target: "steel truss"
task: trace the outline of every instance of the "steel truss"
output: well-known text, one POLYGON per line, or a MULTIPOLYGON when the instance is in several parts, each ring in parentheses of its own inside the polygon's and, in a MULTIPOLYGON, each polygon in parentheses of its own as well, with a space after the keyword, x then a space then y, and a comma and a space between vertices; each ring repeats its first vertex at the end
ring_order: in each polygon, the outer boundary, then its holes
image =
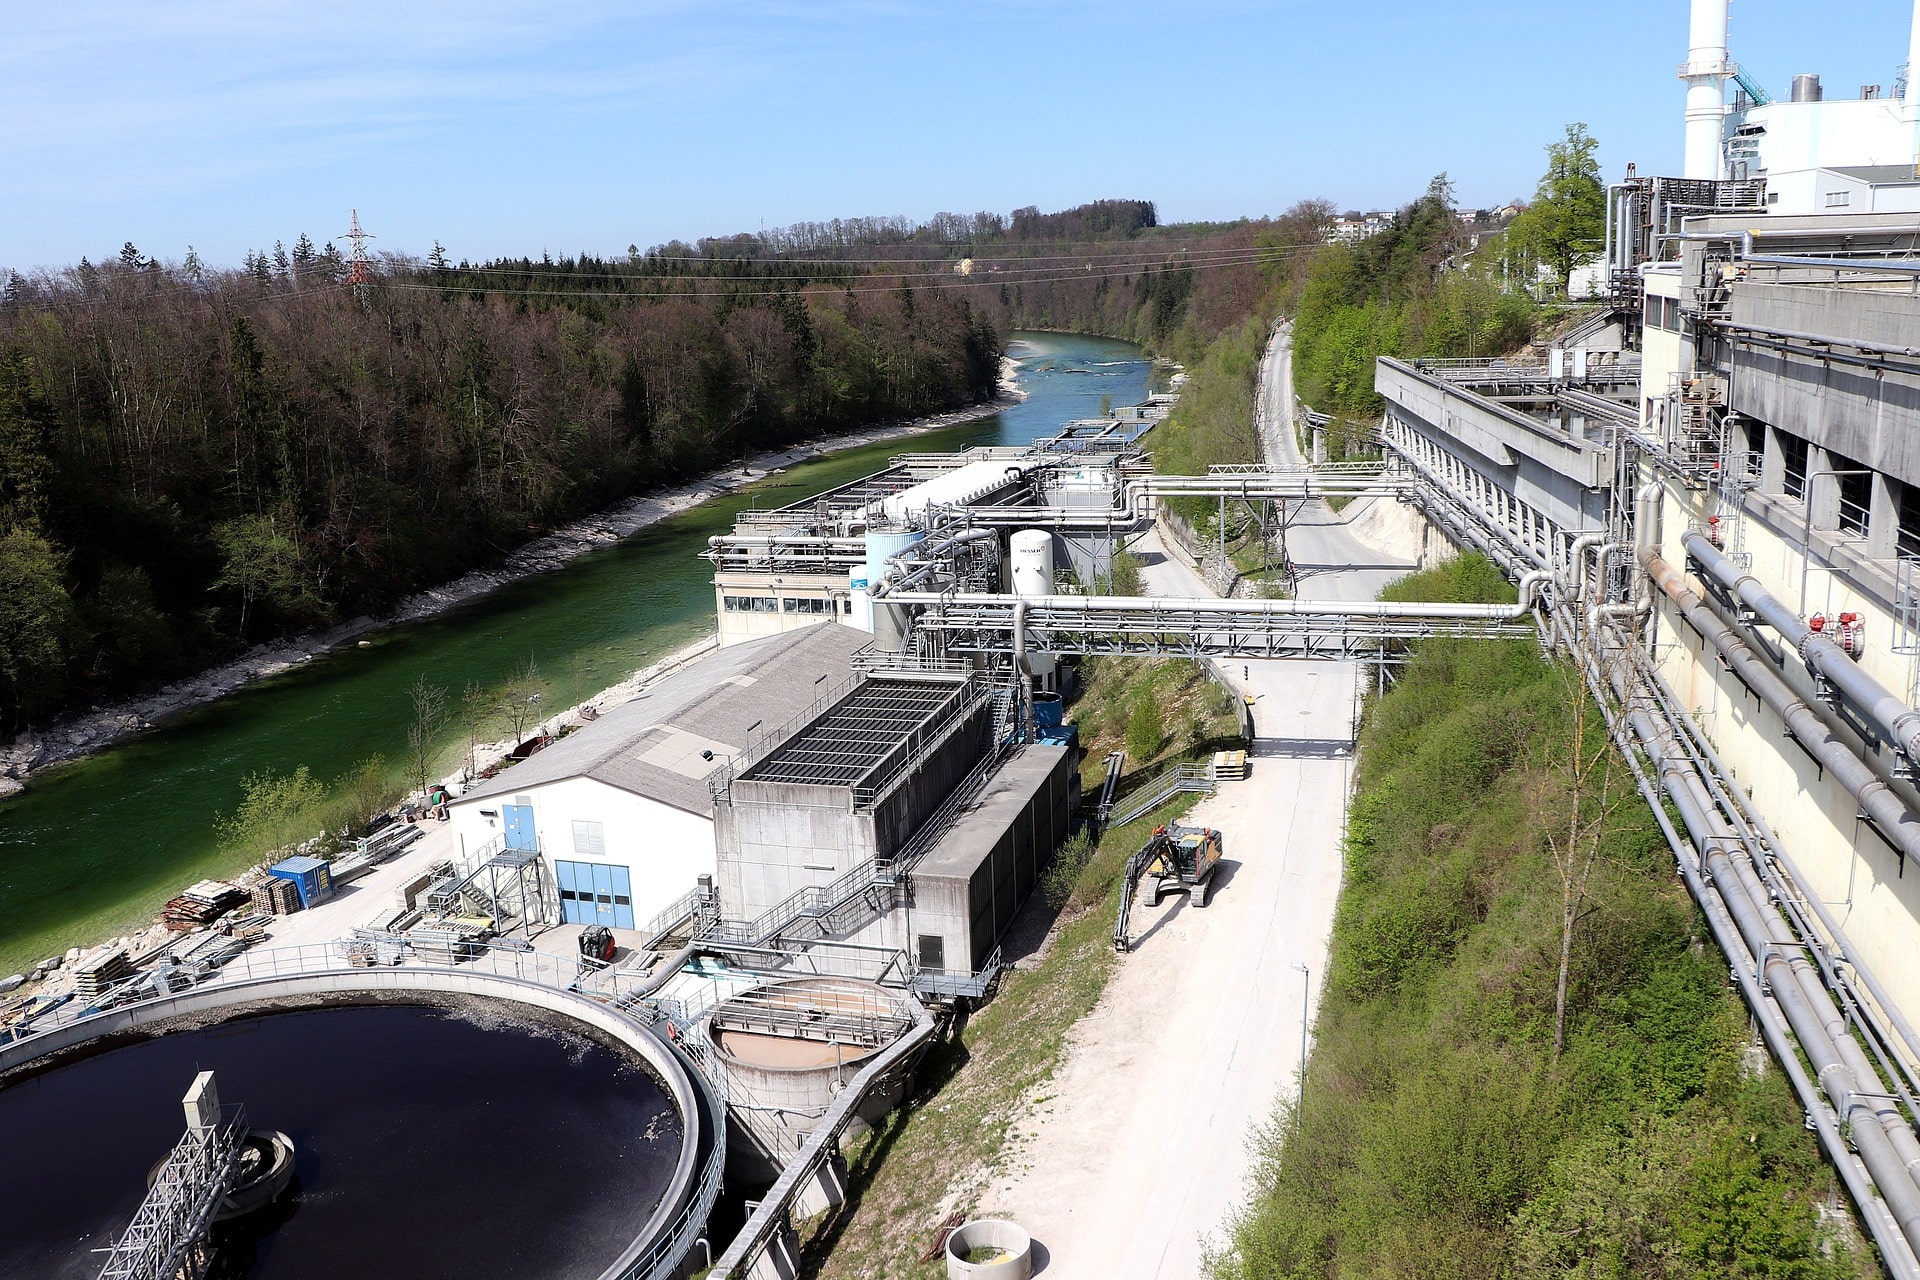
POLYGON ((243 1108, 233 1108, 224 1124, 205 1130, 188 1130, 157 1171, 151 1188, 100 1273, 100 1280, 197 1280, 206 1273, 214 1257, 206 1236, 220 1205, 235 1180, 237 1161, 247 1130, 243 1108))

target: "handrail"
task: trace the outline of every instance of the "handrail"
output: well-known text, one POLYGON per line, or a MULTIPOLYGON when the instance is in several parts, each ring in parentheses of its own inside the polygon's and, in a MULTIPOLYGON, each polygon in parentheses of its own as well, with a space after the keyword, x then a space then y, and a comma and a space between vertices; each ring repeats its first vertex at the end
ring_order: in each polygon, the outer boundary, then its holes
POLYGON ((1176 794, 1195 792, 1211 794, 1217 790, 1217 780, 1211 765, 1194 765, 1182 764, 1166 769, 1151 785, 1152 791, 1143 798, 1128 797, 1128 808, 1109 825, 1124 826, 1156 808, 1176 794))

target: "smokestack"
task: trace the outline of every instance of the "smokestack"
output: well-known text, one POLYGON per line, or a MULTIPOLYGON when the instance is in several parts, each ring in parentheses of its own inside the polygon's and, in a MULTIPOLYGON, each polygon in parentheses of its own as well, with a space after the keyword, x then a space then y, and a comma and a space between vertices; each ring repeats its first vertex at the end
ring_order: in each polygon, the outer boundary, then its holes
POLYGON ((1728 72, 1727 45, 1729 0, 1692 0, 1688 59, 1680 75, 1687 87, 1683 176, 1690 179, 1719 179, 1722 175, 1723 154, 1722 135, 1726 113, 1724 83, 1728 72))
POLYGON ((1913 20, 1910 29, 1910 46, 1904 104, 1910 115, 1920 117, 1920 0, 1915 0, 1913 20))

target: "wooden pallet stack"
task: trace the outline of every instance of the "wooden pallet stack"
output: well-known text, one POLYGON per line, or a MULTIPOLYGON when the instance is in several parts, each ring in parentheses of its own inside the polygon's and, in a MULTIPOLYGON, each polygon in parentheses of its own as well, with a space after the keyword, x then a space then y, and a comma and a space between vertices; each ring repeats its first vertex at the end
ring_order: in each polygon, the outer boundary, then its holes
POLYGON ((1250 775, 1250 766, 1247 752, 1243 750, 1217 751, 1213 757, 1212 765, 1215 778, 1221 780, 1246 780, 1250 775))
POLYGON ((193 885, 164 905, 161 918, 169 930, 179 932, 205 927, 233 908, 244 904, 249 900, 246 891, 226 882, 207 880, 193 885))
POLYGON ((84 1002, 95 1000, 109 988, 133 976, 134 971, 124 948, 117 948, 104 952, 84 957, 75 964, 75 997, 84 1002))
POLYGON ((277 877, 269 877, 254 887, 252 898, 254 909, 259 912, 274 915, 289 915, 301 909, 298 888, 293 881, 277 877))

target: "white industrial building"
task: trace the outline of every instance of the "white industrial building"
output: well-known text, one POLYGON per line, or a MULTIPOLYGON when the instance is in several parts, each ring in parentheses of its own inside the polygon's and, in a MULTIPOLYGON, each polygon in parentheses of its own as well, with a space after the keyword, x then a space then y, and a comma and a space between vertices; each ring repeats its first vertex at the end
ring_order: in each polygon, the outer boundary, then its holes
POLYGON ((776 732, 851 680, 851 656, 871 641, 869 635, 843 626, 824 626, 770 637, 721 651, 648 688, 643 694, 464 794, 450 806, 450 818, 463 862, 493 847, 536 851, 558 894, 560 921, 637 929, 716 870, 711 780, 762 737, 776 732))

